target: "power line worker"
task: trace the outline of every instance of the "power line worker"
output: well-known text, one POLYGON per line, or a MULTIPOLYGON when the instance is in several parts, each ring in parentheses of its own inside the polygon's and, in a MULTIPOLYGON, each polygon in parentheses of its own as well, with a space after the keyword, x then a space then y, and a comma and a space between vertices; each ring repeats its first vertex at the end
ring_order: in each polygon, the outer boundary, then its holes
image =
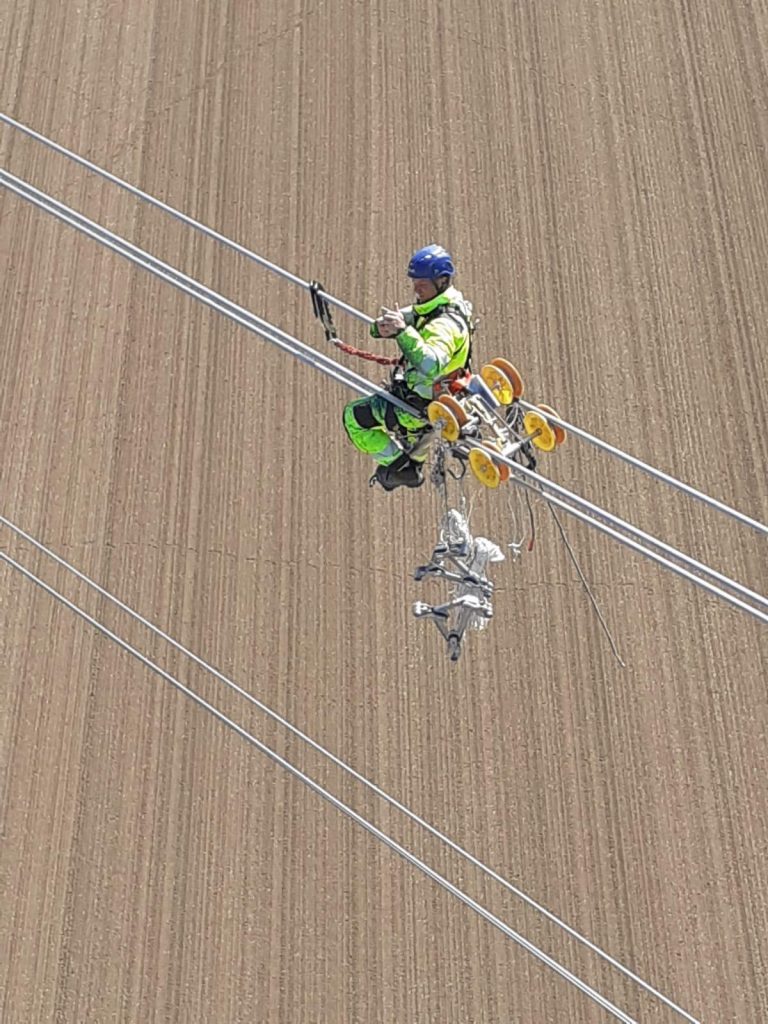
MULTIPOLYGON (((372 337, 395 339, 402 354, 388 388, 391 393, 422 413, 433 397, 435 384, 469 364, 472 329, 472 306, 452 284, 455 269, 451 256, 442 246, 432 244, 415 251, 410 260, 406 274, 412 281, 417 301, 412 306, 390 310, 383 307, 380 315, 371 326, 372 337)), ((403 486, 414 488, 424 484, 423 463, 427 457, 426 451, 408 454, 424 432, 425 424, 378 395, 348 403, 342 418, 346 432, 357 449, 372 456, 377 465, 375 479, 388 491, 403 486)))

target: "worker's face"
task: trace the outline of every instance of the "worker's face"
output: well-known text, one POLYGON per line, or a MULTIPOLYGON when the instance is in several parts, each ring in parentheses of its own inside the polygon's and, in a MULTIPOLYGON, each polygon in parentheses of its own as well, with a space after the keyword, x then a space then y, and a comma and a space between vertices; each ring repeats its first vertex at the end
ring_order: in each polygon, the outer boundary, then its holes
POLYGON ((413 286, 419 305, 432 299, 439 293, 435 281, 428 279, 412 279, 413 286))

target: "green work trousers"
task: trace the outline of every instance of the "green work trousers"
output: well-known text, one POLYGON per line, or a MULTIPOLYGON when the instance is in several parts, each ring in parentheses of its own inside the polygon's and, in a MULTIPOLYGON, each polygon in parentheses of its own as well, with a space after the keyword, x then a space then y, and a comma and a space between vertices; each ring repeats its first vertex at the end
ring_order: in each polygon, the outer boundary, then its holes
MULTIPOLYGON (((415 443, 425 428, 425 423, 395 406, 378 394, 349 403, 344 409, 343 421, 346 432, 355 447, 370 456, 380 465, 389 465, 401 455, 404 449, 415 443)), ((414 458, 421 462, 427 457, 425 451, 414 458)))

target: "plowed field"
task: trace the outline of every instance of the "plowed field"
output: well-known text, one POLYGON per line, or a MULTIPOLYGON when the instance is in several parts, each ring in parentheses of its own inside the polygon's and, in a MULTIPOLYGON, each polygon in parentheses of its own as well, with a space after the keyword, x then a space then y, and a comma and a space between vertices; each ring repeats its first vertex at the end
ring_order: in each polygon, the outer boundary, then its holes
MULTIPOLYGON (((566 526, 628 666, 614 660, 549 516, 540 510, 534 551, 496 571, 495 620, 452 667, 434 627, 411 618, 410 603, 426 594, 410 577, 435 543, 439 501, 429 490, 388 494, 367 488, 369 467, 340 431, 344 389, 0 188, 0 511, 447 834, 704 1022, 754 1024, 768 1019, 768 641, 765 627, 577 522, 566 526)), ((507 356, 524 372, 528 397, 550 402, 569 419, 760 520, 768 519, 768 289, 768 14, 763 3, 460 1, 271 0, 5 1, 0 7, 0 109, 362 309, 411 300, 404 267, 412 248, 438 239, 455 253, 459 285, 483 317, 478 357, 507 356)), ((7 564, 0 564, 0 1016, 7 1024, 138 1022, 595 1022, 610 1019, 600 1008, 7 564)), ((4 528, 1 548, 338 795, 640 1021, 681 1019, 326 762, 249 704, 4 528)), ((0 164, 314 345, 324 344, 306 294, 12 130, 0 126, 0 164)), ((544 468, 551 477, 764 593, 768 576, 766 539, 573 439, 544 468)), ((473 525, 502 543, 514 535, 504 495, 477 495, 473 525)), ((363 326, 339 313, 341 333, 361 345, 363 326)))

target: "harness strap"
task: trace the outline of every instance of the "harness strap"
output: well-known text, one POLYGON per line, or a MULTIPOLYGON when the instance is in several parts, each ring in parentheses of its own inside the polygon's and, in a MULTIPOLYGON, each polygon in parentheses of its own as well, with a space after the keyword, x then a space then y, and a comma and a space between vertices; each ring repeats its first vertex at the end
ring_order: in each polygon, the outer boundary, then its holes
POLYGON ((326 340, 332 343, 339 349, 347 354, 385 366, 395 366, 399 361, 400 356, 392 357, 382 356, 362 350, 343 342, 338 336, 328 301, 320 294, 324 289, 320 282, 314 280, 310 282, 309 288, 314 315, 319 319, 324 329, 326 340))

